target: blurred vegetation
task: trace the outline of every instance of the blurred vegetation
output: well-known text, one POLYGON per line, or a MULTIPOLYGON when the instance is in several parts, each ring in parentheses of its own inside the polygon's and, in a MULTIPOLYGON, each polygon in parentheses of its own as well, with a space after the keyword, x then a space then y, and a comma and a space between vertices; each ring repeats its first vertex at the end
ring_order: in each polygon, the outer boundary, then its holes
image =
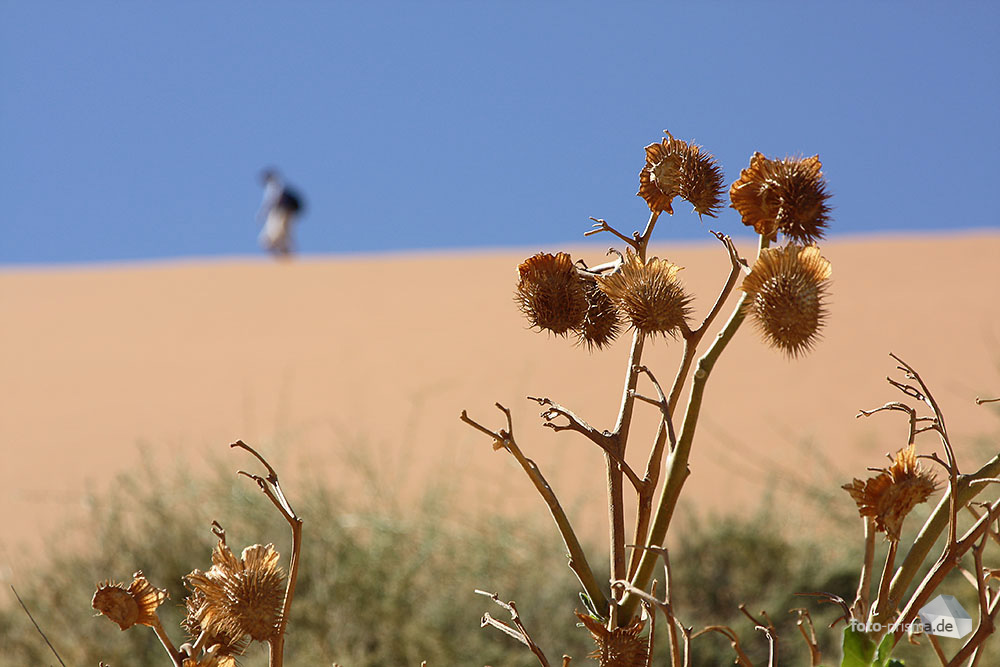
MULTIPOLYGON (((428 663, 429 667, 460 665, 532 666, 538 663, 526 649, 493 629, 480 629, 479 620, 485 611, 505 621, 505 613, 472 591, 480 587, 514 600, 530 633, 554 663, 565 652, 582 665, 593 646, 586 631, 576 626, 572 611, 583 608, 555 531, 541 512, 519 521, 465 512, 445 486, 429 489, 418 503, 388 502, 383 490, 369 499, 343 498, 324 484, 314 483, 284 489, 305 524, 302 567, 291 620, 286 658, 290 664, 366 667, 428 663)), ((232 460, 192 476, 180 470, 167 474, 152 467, 119 477, 109 491, 90 497, 90 520, 53 537, 46 553, 11 582, 68 665, 161 665, 169 664, 152 631, 142 627, 123 632, 89 608, 96 582, 109 578, 127 583, 140 568, 154 585, 168 588, 171 598, 160 610, 163 623, 178 645, 185 640, 179 626, 185 593, 181 577, 195 568, 208 569, 215 540, 208 527, 214 518, 226 528, 228 541, 236 553, 248 544, 275 542, 287 567, 288 525, 251 482, 232 473, 235 468, 252 466, 253 462, 232 460)), ((793 594, 822 590, 852 600, 860 561, 861 526, 849 521, 829 543, 810 542, 804 532, 794 536, 782 529, 781 512, 771 507, 748 519, 691 516, 679 524, 670 544, 675 608, 682 622, 698 630, 708 624, 728 625, 739 635, 745 651, 758 664, 766 664, 767 641, 737 609, 742 602, 754 616, 766 609, 779 630, 780 665, 808 665, 808 654, 789 609, 809 608, 828 664, 837 664, 842 625, 827 629, 838 609, 793 594)), ((4 665, 54 664, 54 657, 9 593, 0 606, 0 654, 4 665)), ((692 642, 692 665, 732 665, 733 653, 726 638, 711 633, 692 642)), ((934 664, 927 646, 913 651, 901 646, 897 655, 912 665, 934 664)), ((971 587, 956 579, 944 590, 955 593, 975 616, 971 587)), ((267 664, 265 647, 253 646, 240 663, 248 667, 267 664)), ((665 622, 657 618, 658 656, 665 657, 665 622)), ((594 565, 605 562, 604 555, 593 554, 594 565)), ((915 517, 907 524, 914 531, 920 520, 915 517)))

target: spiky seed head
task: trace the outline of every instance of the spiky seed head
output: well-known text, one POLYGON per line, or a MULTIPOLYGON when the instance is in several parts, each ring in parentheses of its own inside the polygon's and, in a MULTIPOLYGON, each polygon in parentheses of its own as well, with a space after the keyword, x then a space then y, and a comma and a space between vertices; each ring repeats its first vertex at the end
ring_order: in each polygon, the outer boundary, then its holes
POLYGON ((244 549, 240 558, 236 557, 221 539, 212 553, 213 567, 205 572, 196 569, 185 577, 194 594, 202 596, 201 605, 193 617, 203 630, 216 637, 242 637, 248 634, 252 640, 266 641, 274 637, 279 625, 284 596, 285 576, 278 562, 280 556, 271 544, 264 546, 257 544, 244 549))
POLYGON ((636 254, 628 252, 618 270, 610 275, 597 278, 598 286, 615 304, 621 314, 634 329, 645 335, 661 334, 675 337, 685 326, 690 310, 690 300, 677 276, 682 267, 655 257, 644 263, 636 254))
POLYGON ((842 487, 847 490, 858 506, 860 517, 874 517, 876 530, 885 533, 888 540, 899 541, 902 522, 916 505, 923 503, 938 489, 938 483, 933 474, 922 466, 915 452, 915 445, 911 444, 897 452, 890 467, 881 471, 878 475, 863 481, 857 478, 842 487))
POLYGON ((782 248, 768 248, 762 251, 748 276, 744 280, 742 288, 748 295, 745 305, 747 312, 767 343, 795 358, 811 349, 817 341, 820 329, 827 315, 825 303, 831 272, 831 265, 814 245, 804 247, 791 244, 782 248))
POLYGON ((645 147, 646 163, 640 173, 640 187, 637 195, 644 198, 651 211, 672 213, 672 199, 678 196, 690 202, 699 214, 714 217, 722 203, 723 185, 723 174, 713 157, 698 146, 674 138, 668 131, 664 133, 668 136, 659 143, 654 143, 645 147))
POLYGON ((829 198, 818 155, 806 158, 770 159, 756 151, 751 159, 749 167, 741 171, 740 177, 730 188, 731 205, 739 212, 745 225, 751 226, 760 234, 770 237, 779 231, 798 244, 812 244, 822 238, 829 223, 829 198))
POLYGON ((200 657, 185 658, 182 663, 182 667, 237 667, 236 659, 231 655, 223 653, 218 646, 212 646, 205 654, 200 657))
MULTIPOLYGON (((249 637, 245 634, 240 635, 228 634, 234 629, 225 624, 221 628, 217 623, 214 627, 216 634, 208 633, 204 645, 210 647, 216 647, 215 652, 221 656, 230 655, 235 656, 243 654, 250 642, 249 637)), ((199 619, 205 609, 206 597, 202 591, 195 589, 185 600, 186 615, 181 624, 192 641, 196 641, 202 634, 204 630, 199 619)))
POLYGON ((622 329, 617 309, 613 301, 603 292, 599 288, 594 281, 584 280, 584 289, 588 305, 588 309, 582 324, 574 330, 578 338, 578 344, 585 345, 591 350, 595 348, 601 349, 611 344, 617 337, 622 329))
POLYGON ((157 608, 169 597, 166 589, 157 589, 148 582, 140 570, 133 574, 133 582, 126 588, 123 583, 113 583, 109 581, 99 584, 92 600, 92 607, 119 625, 123 631, 138 624, 153 627, 157 622, 157 608))
POLYGON ((579 328, 583 323, 588 310, 588 304, 582 279, 574 266, 570 255, 566 253, 551 254, 539 252, 518 266, 519 281, 515 291, 515 301, 529 322, 530 326, 548 330, 559 335, 565 335, 571 329, 579 328))
POLYGON ((675 139, 667 132, 667 137, 658 143, 653 143, 645 147, 646 160, 643 168, 640 172, 640 186, 637 196, 644 198, 651 211, 665 212, 672 214, 672 199, 680 194, 681 182, 681 166, 688 149, 688 143, 675 139))
POLYGON ((649 657, 649 649, 648 640, 640 636, 644 628, 644 622, 638 620, 627 627, 608 630, 602 623, 590 616, 576 612, 576 615, 590 632, 595 642, 597 647, 588 657, 598 661, 601 667, 645 667, 649 657))
POLYGON ((690 145, 684 156, 681 167, 680 197, 693 205, 699 216, 706 215, 714 218, 722 205, 724 189, 724 176, 721 169, 710 154, 702 151, 700 146, 690 145))

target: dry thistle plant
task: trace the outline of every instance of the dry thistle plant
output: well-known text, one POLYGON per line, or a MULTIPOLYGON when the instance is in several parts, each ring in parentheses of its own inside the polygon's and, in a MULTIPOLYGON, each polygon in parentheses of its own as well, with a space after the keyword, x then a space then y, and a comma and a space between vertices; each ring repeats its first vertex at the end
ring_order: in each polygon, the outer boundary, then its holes
POLYGON ((182 624, 191 640, 176 648, 160 621, 157 609, 168 597, 166 590, 157 588, 148 582, 141 572, 136 572, 130 585, 107 582, 99 584, 92 600, 92 607, 117 624, 123 631, 139 625, 150 627, 155 632, 174 667, 236 667, 238 658, 252 641, 267 643, 269 650, 269 666, 276 667, 283 665, 285 638, 299 567, 303 522, 295 513, 281 490, 277 474, 268 462, 252 448, 240 440, 230 446, 245 449, 267 469, 266 477, 242 471, 238 473, 253 480, 288 522, 292 531, 291 554, 287 576, 279 564, 280 556, 272 544, 248 546, 238 558, 227 544, 225 530, 215 521, 211 528, 219 541, 212 553, 212 567, 205 571, 195 569, 185 577, 190 594, 185 601, 186 617, 182 624))
POLYGON ((812 594, 840 606, 847 626, 844 631, 844 665, 883 666, 904 664, 890 655, 904 635, 914 644, 922 633, 941 665, 980 665, 984 642, 993 632, 1000 599, 1000 591, 990 585, 1000 574, 1000 569, 983 565, 987 542, 1000 543, 1000 498, 984 503, 974 500, 991 483, 1000 482, 1000 455, 994 457, 973 474, 961 474, 942 410, 918 371, 895 355, 891 355, 905 380, 886 379, 906 396, 930 410, 930 414, 921 416, 917 408, 896 400, 877 408, 859 411, 858 417, 891 411, 906 413, 908 426, 906 445, 889 458, 890 467, 869 469, 876 474, 866 480, 856 479, 843 487, 856 503, 864 524, 865 552, 856 595, 852 604, 828 593, 812 594), (978 603, 978 624, 950 660, 936 635, 929 632, 918 617, 947 575, 958 568, 974 589, 978 603), (897 566, 903 521, 917 505, 925 502, 943 486, 945 493, 907 549, 901 563, 897 566), (927 433, 936 434, 944 453, 916 454, 916 436, 927 433), (878 582, 873 581, 875 541, 880 532, 889 544, 878 582), (921 459, 937 465, 945 472, 945 481, 939 481, 921 459), (931 557, 933 546, 943 534, 946 542, 936 559, 931 557), (920 570, 930 567, 912 592, 910 587, 920 570), (963 528, 958 527, 966 513, 971 518, 963 528))
MULTIPOLYGON (((599 218, 586 234, 610 233, 626 245, 615 260, 590 267, 564 253, 534 255, 519 266, 514 299, 532 327, 566 337, 571 332, 592 350, 603 348, 627 327, 633 333, 617 420, 611 429, 596 428, 569 409, 548 398, 527 397, 542 407, 541 419, 555 431, 575 431, 599 447, 605 455, 610 519, 608 576, 598 578, 585 555, 570 520, 538 466, 524 454, 515 437, 510 410, 498 403, 507 423, 493 430, 462 413, 461 420, 493 439, 494 450, 504 449, 517 460, 549 508, 569 554, 569 566, 580 582, 586 613, 578 615, 598 646, 592 656, 605 667, 645 666, 653 663, 653 608, 662 609, 668 620, 671 665, 684 664, 689 641, 699 635, 681 624, 672 612, 668 567, 665 599, 654 596, 653 572, 660 557, 669 562, 663 549, 680 493, 689 474, 688 464, 705 389, 713 367, 746 318, 750 318, 768 344, 792 359, 809 351, 818 340, 826 315, 825 299, 830 281, 830 264, 815 245, 829 224, 829 199, 818 156, 802 159, 770 159, 757 152, 728 191, 731 205, 758 234, 757 259, 750 265, 727 235, 712 231, 727 253, 728 274, 712 308, 696 322, 691 297, 679 278, 680 267, 665 259, 648 256, 648 247, 661 213, 673 214, 673 199, 686 199, 700 216, 717 217, 725 195, 723 172, 711 154, 666 132, 666 138, 646 147, 638 193, 647 203, 651 214, 642 231, 627 235, 599 218), (659 336, 684 343, 674 381, 666 392, 642 359, 648 340, 659 336), (626 460, 636 402, 652 406, 660 415, 657 432, 650 437, 645 469, 637 470, 626 460), (702 351, 702 341, 738 286, 741 293, 719 335, 702 351), (623 501, 628 487, 638 500, 631 533, 627 533, 623 501), (679 432, 674 425, 675 413, 688 379, 691 383, 679 432), (638 388, 643 375, 656 397, 644 395, 638 388)), ((513 615, 513 627, 487 615, 483 621, 528 645, 543 665, 550 664, 528 634, 512 603, 503 605, 513 615)), ((775 647, 774 626, 766 616, 759 620, 747 614, 775 647)), ((731 629, 711 627, 731 639, 741 664, 750 664, 731 629)))

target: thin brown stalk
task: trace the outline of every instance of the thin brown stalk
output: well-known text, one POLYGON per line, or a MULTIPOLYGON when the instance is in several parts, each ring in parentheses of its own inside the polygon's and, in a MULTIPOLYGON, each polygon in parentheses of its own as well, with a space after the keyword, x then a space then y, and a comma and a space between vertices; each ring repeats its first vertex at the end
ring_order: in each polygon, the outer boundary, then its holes
MULTIPOLYGON (((949 522, 952 490, 948 491, 925 522, 918 535, 910 546, 901 564, 894 575, 888 596, 895 606, 909 587, 933 546, 949 522)), ((973 481, 1000 476, 1000 455, 997 455, 975 472, 964 476, 959 482, 955 495, 958 506, 966 506, 986 487, 981 484, 974 484, 973 481)), ((890 619, 873 617, 872 621, 885 624, 890 619)))
POLYGON ((905 627, 917 616, 919 610, 927 603, 942 581, 958 564, 963 555, 981 538, 993 520, 1000 516, 1000 500, 996 500, 990 507, 988 512, 966 532, 962 538, 953 543, 946 545, 945 550, 914 592, 909 601, 890 630, 896 635, 897 641, 904 631, 905 627))
POLYGON ((874 523, 874 517, 864 517, 865 548, 864 553, 864 559, 861 571, 855 600, 851 610, 851 617, 859 620, 867 618, 871 605, 870 597, 871 591, 871 576, 874 558, 875 538, 876 533, 874 523))
POLYGON ((808 610, 804 608, 796 608, 789 611, 797 614, 796 624, 804 640, 807 644, 810 654, 810 667, 819 667, 821 663, 822 658, 815 631, 814 625, 808 610))
POLYGON ((732 647, 737 656, 736 663, 742 667, 754 667, 753 664, 740 646, 739 639, 735 632, 727 626, 712 625, 705 628, 690 636, 692 640, 698 637, 712 632, 716 632, 723 635, 729 640, 732 647))
MULTIPOLYGON (((511 616, 514 628, 494 618, 488 613, 484 614, 481 623, 482 628, 489 625, 505 633, 528 647, 543 667, 549 667, 549 663, 543 652, 531 638, 521 620, 514 601, 504 602, 499 599, 498 594, 476 589, 475 593, 488 597, 496 604, 507 611, 511 616)), ((568 664, 567 656, 563 656, 563 665, 568 664)))
POLYGON ((976 629, 949 664, 951 666, 957 667, 974 654, 988 637, 994 632, 997 609, 997 603, 1000 598, 1000 593, 994 600, 990 600, 988 583, 991 575, 983 566, 983 555, 987 534, 984 534, 979 544, 972 547, 974 566, 977 582, 977 596, 979 608, 979 617, 976 629))
MULTIPOLYGON (((715 364, 745 319, 744 304, 747 298, 745 293, 737 303, 728 321, 709 349, 699 360, 693 375, 693 379, 684 421, 676 447, 667 456, 667 475, 656 512, 652 521, 646 544, 663 544, 682 488, 689 474, 688 463, 707 381, 715 364)), ((635 588, 645 589, 652 576, 656 556, 645 551, 631 580, 635 588)), ((627 596, 622 602, 622 617, 629 618, 635 613, 638 600, 627 596)), ((769 238, 760 235, 758 254, 769 245, 769 238)))
POLYGON ((492 431, 468 417, 467 412, 463 410, 460 417, 462 421, 494 439, 494 449, 504 449, 510 453, 521 466, 548 507, 570 556, 569 565, 598 611, 605 612, 608 608, 608 600, 597 581, 571 524, 557 497, 535 462, 524 456, 514 438, 511 411, 497 402, 496 407, 506 416, 507 430, 492 431))
POLYGON ((891 539, 889 545, 882 574, 880 579, 877 598, 874 604, 876 616, 883 617, 891 614, 893 610, 889 605, 889 589, 898 547, 898 539, 891 539))
POLYGON ((269 649, 269 667, 283 667, 283 650, 292 601, 294 597, 299 567, 302 542, 302 520, 294 511, 281 489, 277 473, 262 455, 239 439, 231 447, 244 449, 256 458, 266 469, 268 473, 266 477, 241 471, 237 473, 252 479, 290 525, 292 535, 291 542, 291 553, 287 583, 280 616, 274 637, 268 641, 269 649))

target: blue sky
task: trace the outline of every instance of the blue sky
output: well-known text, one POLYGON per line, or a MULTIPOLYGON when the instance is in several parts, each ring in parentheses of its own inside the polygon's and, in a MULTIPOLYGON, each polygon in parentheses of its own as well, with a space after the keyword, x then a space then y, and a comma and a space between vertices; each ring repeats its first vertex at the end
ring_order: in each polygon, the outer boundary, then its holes
MULTIPOLYGON (((514 246, 552 250, 581 238, 592 214, 628 230, 643 225, 648 210, 636 194, 644 147, 668 128, 679 138, 695 141, 717 156, 731 183, 756 149, 772 157, 820 154, 834 199, 834 234, 997 227, 995 156, 1000 152, 1000 70, 997 49, 1000 15, 997 3, 704 3, 570 2, 61 3, 0 1, 0 195, 6 204, 0 239, 0 264, 87 262, 173 257, 257 254, 258 170, 274 164, 305 194, 309 209, 298 230, 299 246, 306 253, 356 253, 415 249, 514 246)), ((683 202, 658 239, 701 239, 709 226, 736 234, 743 227, 731 208, 711 223, 700 223, 683 202)))

